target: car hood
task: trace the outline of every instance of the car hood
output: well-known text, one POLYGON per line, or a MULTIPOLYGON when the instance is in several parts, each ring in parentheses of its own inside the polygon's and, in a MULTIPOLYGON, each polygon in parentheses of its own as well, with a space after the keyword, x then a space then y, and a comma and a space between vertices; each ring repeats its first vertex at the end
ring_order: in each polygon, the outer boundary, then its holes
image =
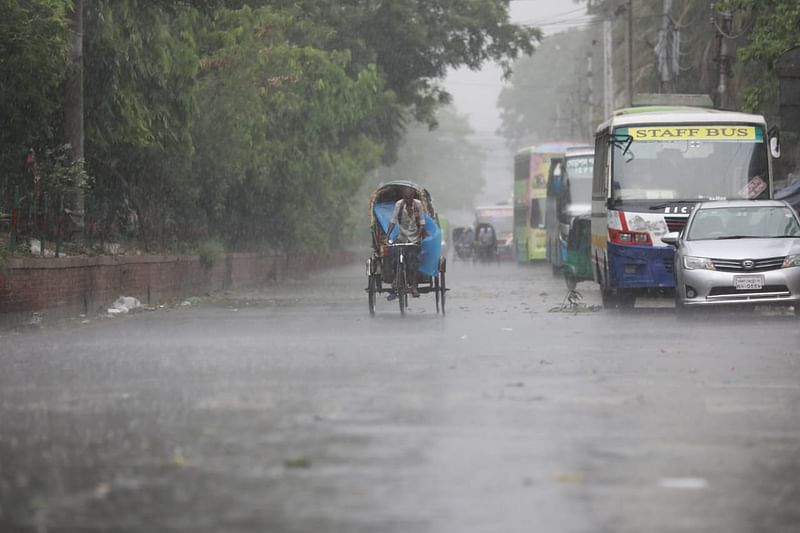
POLYGON ((758 259, 780 257, 795 254, 800 254, 800 239, 794 238, 774 239, 767 238, 763 239, 742 239, 720 240, 685 241, 684 255, 712 258, 737 259, 758 259))

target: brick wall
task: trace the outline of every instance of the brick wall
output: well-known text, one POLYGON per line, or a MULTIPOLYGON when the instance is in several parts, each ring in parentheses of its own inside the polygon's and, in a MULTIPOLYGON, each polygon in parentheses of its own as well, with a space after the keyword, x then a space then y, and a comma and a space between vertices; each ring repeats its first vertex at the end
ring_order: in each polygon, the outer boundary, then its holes
POLYGON ((134 296, 144 303, 157 304, 171 299, 203 294, 213 291, 259 284, 280 279, 290 274, 303 273, 325 267, 342 265, 352 260, 352 254, 344 252, 325 257, 307 256, 292 257, 251 254, 229 254, 216 261, 210 269, 203 266, 197 256, 119 256, 11 259, 6 273, 0 272, 0 324, 20 323, 36 312, 51 316, 69 316, 85 313, 91 315, 106 310, 118 296, 134 296))

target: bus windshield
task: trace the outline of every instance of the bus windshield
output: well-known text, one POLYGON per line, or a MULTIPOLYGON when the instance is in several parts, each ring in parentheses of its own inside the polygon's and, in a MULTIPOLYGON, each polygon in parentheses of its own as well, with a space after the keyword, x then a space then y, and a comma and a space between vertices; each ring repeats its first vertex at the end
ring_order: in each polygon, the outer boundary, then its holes
POLYGON ((612 198, 617 201, 663 199, 700 200, 755 199, 768 198, 770 185, 767 149, 762 128, 752 126, 734 126, 716 127, 701 125, 693 126, 646 128, 617 128, 613 139, 612 198), (708 132, 721 134, 709 137, 708 132))
POLYGON ((584 157, 578 157, 568 158, 566 164, 566 172, 568 187, 568 202, 571 204, 588 204, 591 202, 592 188, 593 164, 593 156, 586 156, 584 157))

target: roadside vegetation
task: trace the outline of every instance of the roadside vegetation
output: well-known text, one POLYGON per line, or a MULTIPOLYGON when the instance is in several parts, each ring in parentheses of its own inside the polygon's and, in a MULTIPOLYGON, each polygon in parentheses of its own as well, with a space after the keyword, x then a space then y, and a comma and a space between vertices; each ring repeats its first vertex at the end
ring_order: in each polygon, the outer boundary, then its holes
POLYGON ((340 226, 350 220, 354 194, 377 169, 395 164, 407 131, 436 127, 438 111, 451 100, 440 83, 449 67, 477 68, 486 61, 498 61, 507 69, 518 56, 533 52, 539 31, 509 24, 506 0, 396 0, 378 3, 317 0, 198 0, 181 2, 126 0, 82 1, 83 37, 82 143, 67 126, 75 111, 74 66, 76 0, 0 0, 0 125, 0 212, 6 232, 15 207, 19 225, 35 237, 44 222, 45 239, 79 243, 78 250, 107 250, 106 243, 131 242, 144 251, 197 249, 200 243, 217 242, 227 250, 322 251, 341 246, 349 234, 340 226))

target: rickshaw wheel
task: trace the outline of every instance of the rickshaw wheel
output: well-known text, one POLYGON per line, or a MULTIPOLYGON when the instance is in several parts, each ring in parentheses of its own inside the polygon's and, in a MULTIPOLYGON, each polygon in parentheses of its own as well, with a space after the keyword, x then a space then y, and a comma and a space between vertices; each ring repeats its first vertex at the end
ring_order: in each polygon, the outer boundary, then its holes
POLYGON ((434 292, 435 294, 436 309, 437 315, 440 311, 440 289, 439 276, 436 276, 433 281, 434 292))
POLYGON ((405 267, 401 262, 398 265, 397 282, 395 290, 397 291, 397 299, 399 303, 400 311, 401 315, 405 316, 405 310, 407 306, 407 299, 405 267))
POLYGON ((370 315, 373 316, 375 315, 375 308, 377 296, 376 291, 376 286, 375 275, 368 275, 368 302, 370 315))
POLYGON ((446 299, 446 295, 445 272, 441 271, 439 275, 439 288, 441 295, 441 312, 443 315, 446 314, 445 305, 446 299))

